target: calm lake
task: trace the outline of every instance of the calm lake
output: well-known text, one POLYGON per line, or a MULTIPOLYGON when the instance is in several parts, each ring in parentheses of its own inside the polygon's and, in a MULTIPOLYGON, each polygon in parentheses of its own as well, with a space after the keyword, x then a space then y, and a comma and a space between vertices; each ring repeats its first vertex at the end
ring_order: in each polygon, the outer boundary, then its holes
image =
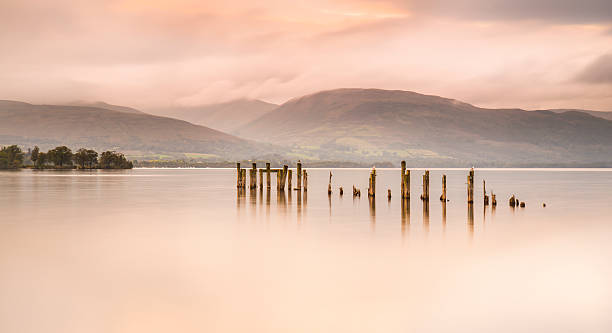
POLYGON ((372 204, 367 197, 368 169, 333 169, 333 195, 327 196, 328 169, 309 169, 308 192, 286 191, 278 194, 274 179, 271 191, 236 193, 236 169, 139 169, 116 171, 2 171, 0 177, 0 332, 383 332, 612 332, 612 169, 476 169, 475 203, 470 211, 466 202, 466 169, 431 170, 431 200, 427 206, 420 200, 422 169, 412 169, 410 206, 401 207, 399 169, 377 169, 377 196, 372 204), (497 209, 482 206, 482 179, 497 196, 497 209), (448 203, 440 203, 442 173, 447 175, 448 203), (507 199, 514 193, 527 207, 511 209, 507 199), (362 198, 352 198, 352 185, 361 189, 362 198), (392 200, 387 200, 387 189, 392 189, 392 200), (338 186, 344 186, 344 197, 339 195, 338 186))

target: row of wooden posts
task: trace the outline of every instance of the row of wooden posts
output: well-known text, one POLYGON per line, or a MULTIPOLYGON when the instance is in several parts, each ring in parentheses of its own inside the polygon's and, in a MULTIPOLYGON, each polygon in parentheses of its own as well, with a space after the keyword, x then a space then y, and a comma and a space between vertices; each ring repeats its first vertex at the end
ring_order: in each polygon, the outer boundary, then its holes
MULTIPOLYGON (((276 172, 277 178, 277 190, 284 190, 286 186, 290 191, 292 187, 293 170, 290 170, 286 164, 283 168, 275 169, 271 169, 270 163, 266 163, 265 169, 262 168, 258 169, 256 163, 252 163, 252 169, 248 169, 249 173, 249 180, 248 185, 251 190, 257 189, 258 185, 257 176, 259 170, 259 186, 262 190, 264 186, 264 172, 266 176, 266 188, 271 189, 271 174, 276 172)), ((300 161, 297 164, 297 182, 295 190, 300 190, 307 191, 308 183, 308 175, 307 171, 302 169, 302 165, 300 161)), ((241 165, 238 161, 237 166, 237 189, 246 189, 247 183, 247 169, 241 168, 241 165)))
MULTIPOLYGON (((270 169, 270 163, 266 163, 265 169, 262 168, 258 169, 255 162, 249 170, 249 188, 254 190, 258 188, 257 173, 259 170, 259 187, 263 190, 264 182, 264 172, 266 176, 265 182, 267 189, 271 188, 271 174, 276 172, 277 178, 277 190, 284 190, 286 185, 290 191, 292 188, 292 172, 286 164, 282 168, 274 169, 270 169)), ((401 161, 401 199, 410 199, 410 170, 406 168, 406 161, 401 161)), ((300 190, 307 191, 308 183, 308 174, 306 170, 302 168, 302 163, 298 161, 297 166, 297 182, 295 190, 300 190)), ((472 167, 467 176, 467 200, 468 204, 474 204, 474 170, 472 167)), ((426 170, 422 177, 423 182, 422 187, 422 192, 420 199, 424 201, 429 201, 430 195, 430 175, 429 170, 426 170)), ((245 189, 247 184, 247 169, 242 169, 240 163, 237 163, 237 187, 240 189, 245 189)), ((369 174, 368 189, 368 197, 375 198, 376 188, 376 170, 374 167, 369 174)), ((490 198, 486 190, 486 183, 483 179, 483 202, 485 206, 491 205, 497 206, 496 195, 491 193, 490 198)), ((447 191, 446 175, 442 175, 442 193, 439 200, 444 202, 448 201, 447 196, 447 191)), ((513 195, 508 202, 511 207, 525 207, 525 203, 520 201, 513 195)), ((332 173, 330 172, 329 176, 328 191, 328 195, 332 195, 332 173)), ((361 191, 353 185, 353 197, 360 196, 361 191)), ((391 191, 389 188, 388 193, 388 198, 391 199, 391 191)), ((343 188, 340 186, 340 195, 343 195, 343 188)))

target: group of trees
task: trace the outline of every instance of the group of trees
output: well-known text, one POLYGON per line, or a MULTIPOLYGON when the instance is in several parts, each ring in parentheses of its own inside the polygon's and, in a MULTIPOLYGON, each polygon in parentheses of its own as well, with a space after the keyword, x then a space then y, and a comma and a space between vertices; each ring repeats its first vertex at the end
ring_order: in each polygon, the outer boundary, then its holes
POLYGON ((76 167, 82 169, 129 169, 133 168, 133 163, 127 160, 124 154, 113 151, 106 151, 99 155, 96 151, 82 148, 75 153, 69 148, 65 146, 59 146, 46 152, 41 152, 38 145, 26 154, 16 145, 4 147, 0 150, 0 169, 12 169, 21 168, 24 164, 24 156, 28 156, 31 161, 34 168, 41 169, 49 168, 70 169, 76 167))
POLYGON ((11 169, 20 168, 23 164, 24 154, 18 146, 13 145, 11 146, 3 147, 0 151, 0 169, 11 169))

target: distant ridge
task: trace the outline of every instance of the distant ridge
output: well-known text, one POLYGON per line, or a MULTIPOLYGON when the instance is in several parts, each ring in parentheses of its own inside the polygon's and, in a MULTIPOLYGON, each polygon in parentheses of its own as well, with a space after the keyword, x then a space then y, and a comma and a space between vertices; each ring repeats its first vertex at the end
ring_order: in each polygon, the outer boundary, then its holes
POLYGON ((556 113, 575 112, 580 112, 589 114, 595 117, 604 118, 602 119, 612 120, 612 111, 594 111, 590 110, 574 109, 552 109, 548 110, 539 110, 542 111, 551 111, 556 113))
POLYGON ((239 129, 234 133, 251 139, 284 144, 292 149, 292 153, 303 158, 309 158, 357 161, 396 161, 405 158, 416 163, 434 165, 510 165, 544 163, 561 164, 612 162, 612 121, 594 117, 590 114, 579 112, 527 111, 519 109, 489 109, 481 108, 456 100, 406 91, 373 89, 337 89, 313 94, 293 99, 239 129))
POLYGON ((77 106, 94 107, 104 109, 121 112, 132 113, 143 114, 143 112, 134 108, 123 106, 109 104, 101 101, 95 102, 73 101, 75 102, 66 103, 65 105, 73 106, 77 106))

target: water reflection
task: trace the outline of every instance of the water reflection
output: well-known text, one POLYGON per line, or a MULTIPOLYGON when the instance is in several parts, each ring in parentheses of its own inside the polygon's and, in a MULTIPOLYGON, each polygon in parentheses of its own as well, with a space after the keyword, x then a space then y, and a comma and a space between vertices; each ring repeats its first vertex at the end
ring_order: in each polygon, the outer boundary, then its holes
POLYGON ((467 221, 468 226, 468 230, 469 232, 470 238, 473 238, 474 232, 474 204, 472 203, 468 203, 467 209, 468 208, 467 216, 468 222, 467 221))
POLYGON ((401 201, 401 229, 402 237, 404 237, 409 228, 410 224, 410 199, 408 198, 402 198, 401 201))
POLYGON ((423 222, 423 228, 426 233, 428 233, 430 228, 429 206, 429 200, 422 200, 423 204, 423 216, 422 214, 423 222))
POLYGON ((375 228, 376 218, 376 214, 375 197, 373 196, 368 196, 369 206, 370 220, 371 224, 372 230, 373 232, 375 228))
POLYGON ((446 200, 445 200, 441 202, 442 206, 442 229, 444 233, 446 231, 447 217, 447 205, 446 200))

